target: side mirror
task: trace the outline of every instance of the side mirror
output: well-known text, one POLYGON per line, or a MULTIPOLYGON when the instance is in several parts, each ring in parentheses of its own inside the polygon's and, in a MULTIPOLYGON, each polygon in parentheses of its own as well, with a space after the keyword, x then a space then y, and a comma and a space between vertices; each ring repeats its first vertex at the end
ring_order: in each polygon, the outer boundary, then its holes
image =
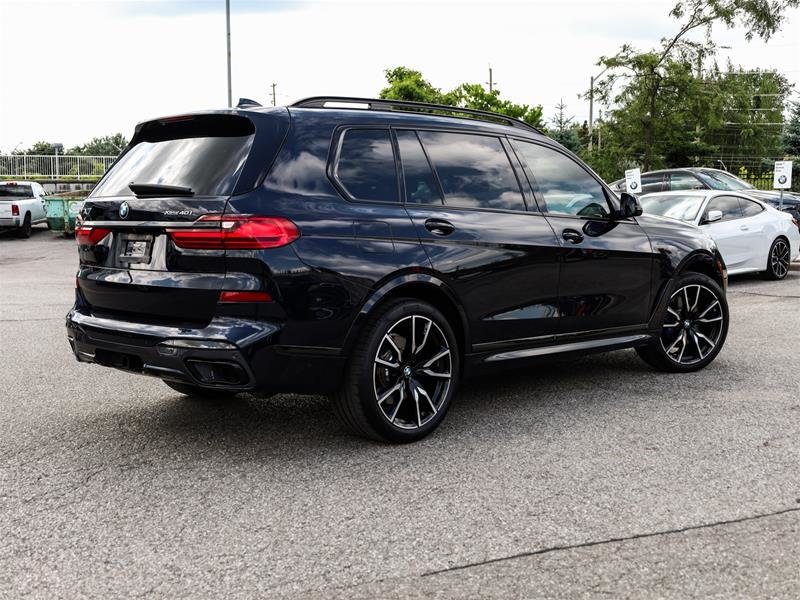
POLYGON ((718 210, 710 210, 706 215, 701 224, 707 224, 722 220, 723 215, 722 211, 718 210))
POLYGON ((626 192, 620 194, 620 208, 618 212, 618 218, 623 219, 642 215, 643 211, 641 206, 636 196, 626 192))

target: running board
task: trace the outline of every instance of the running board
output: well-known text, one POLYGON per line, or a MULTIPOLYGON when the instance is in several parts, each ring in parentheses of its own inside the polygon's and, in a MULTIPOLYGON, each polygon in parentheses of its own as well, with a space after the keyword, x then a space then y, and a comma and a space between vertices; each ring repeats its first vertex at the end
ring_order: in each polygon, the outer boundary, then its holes
POLYGON ((652 339, 651 334, 637 334, 617 337, 575 342, 510 351, 491 355, 484 360, 484 362, 493 362, 518 359, 577 351, 589 351, 609 348, 615 346, 625 347, 635 345, 636 343, 652 339))

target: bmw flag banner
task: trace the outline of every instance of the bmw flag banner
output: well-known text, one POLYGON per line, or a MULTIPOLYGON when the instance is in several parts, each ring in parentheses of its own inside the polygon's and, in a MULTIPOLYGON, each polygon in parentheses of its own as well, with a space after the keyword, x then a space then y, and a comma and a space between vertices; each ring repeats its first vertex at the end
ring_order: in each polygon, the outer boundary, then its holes
POLYGON ((625 173, 626 189, 628 193, 637 194, 641 194, 641 172, 639 168, 626 170, 625 173))

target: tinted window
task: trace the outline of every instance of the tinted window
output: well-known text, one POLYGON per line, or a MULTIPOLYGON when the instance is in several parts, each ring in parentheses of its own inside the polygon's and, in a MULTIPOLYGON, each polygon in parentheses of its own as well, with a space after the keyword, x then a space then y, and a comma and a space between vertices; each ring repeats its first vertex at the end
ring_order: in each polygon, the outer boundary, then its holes
POLYGON ((721 211, 723 215, 721 221, 737 219, 743 217, 738 198, 729 196, 720 196, 711 200, 705 212, 706 219, 709 212, 715 210, 721 211))
POLYGON ((658 174, 642 175, 641 179, 642 187, 641 193, 643 194, 663 191, 663 174, 658 174))
POLYGON ((745 199, 740 199, 740 203, 744 218, 756 215, 763 211, 763 207, 757 203, 753 201, 745 199))
POLYGON ((415 132, 411 131, 398 131, 397 136, 405 185, 406 201, 411 203, 426 204, 441 204, 442 200, 439 190, 429 163, 415 132))
POLYGON ((711 189, 733 191, 738 190, 753 189, 752 185, 728 173, 719 171, 702 171, 702 175, 705 181, 711 189))
POLYGON ((248 119, 240 117, 222 116, 201 116, 182 119, 178 121, 155 121, 145 124, 139 135, 139 141, 120 158, 92 192, 91 197, 132 196, 133 192, 127 186, 132 182, 143 184, 159 184, 187 187, 193 191, 195 196, 209 196, 228 195, 232 192, 249 154, 253 138, 254 127, 248 119))
POLYGON ((487 136, 455 133, 427 132, 420 131, 419 135, 436 170, 443 189, 446 204, 461 207, 525 210, 525 204, 515 175, 508 157, 499 138, 487 136))
POLYGON ((33 198, 34 196, 32 188, 30 185, 6 184, 0 184, 0 197, 13 198, 33 198))
POLYGON ((572 159, 561 153, 537 144, 525 142, 515 142, 519 152, 530 168, 545 202, 547 212, 585 216, 608 216, 609 208, 605 193, 600 183, 582 167, 572 159))
POLYGON ((683 190, 702 189, 706 187, 693 175, 689 173, 672 173, 670 176, 670 190, 674 191, 683 190))
POLYGON ((388 129, 350 129, 344 135, 336 168, 336 177, 354 199, 393 202, 398 202, 397 175, 392 146, 388 129))

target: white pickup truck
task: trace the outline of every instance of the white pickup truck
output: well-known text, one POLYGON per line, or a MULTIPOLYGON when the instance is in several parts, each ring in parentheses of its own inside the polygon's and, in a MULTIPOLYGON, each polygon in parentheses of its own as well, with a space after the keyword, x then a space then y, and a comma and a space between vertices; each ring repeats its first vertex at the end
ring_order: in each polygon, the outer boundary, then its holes
POLYGON ((45 191, 40 183, 24 181, 0 181, 0 229, 8 229, 12 228, 17 230, 17 236, 25 238, 30 237, 32 225, 46 221, 45 191))

